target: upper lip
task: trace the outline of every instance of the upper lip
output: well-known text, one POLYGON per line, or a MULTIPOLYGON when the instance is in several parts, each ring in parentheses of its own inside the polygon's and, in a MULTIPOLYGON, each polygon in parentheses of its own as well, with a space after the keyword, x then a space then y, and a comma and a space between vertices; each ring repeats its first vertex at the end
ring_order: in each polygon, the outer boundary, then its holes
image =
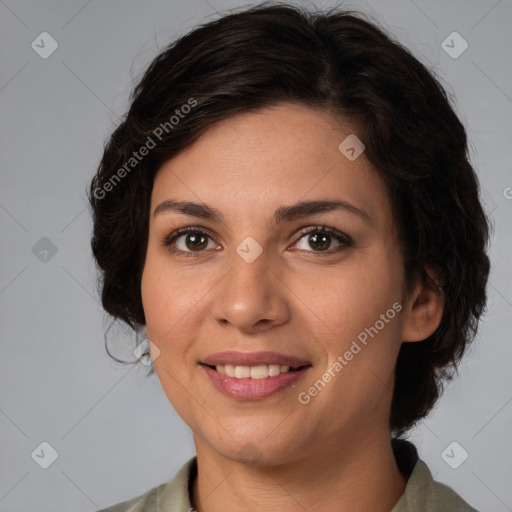
POLYGON ((203 360, 202 363, 210 366, 230 364, 244 366, 253 366, 266 364, 268 365, 273 364, 295 368, 306 365, 310 365, 309 361, 292 356, 286 355, 271 351, 251 352, 225 351, 210 355, 203 360))

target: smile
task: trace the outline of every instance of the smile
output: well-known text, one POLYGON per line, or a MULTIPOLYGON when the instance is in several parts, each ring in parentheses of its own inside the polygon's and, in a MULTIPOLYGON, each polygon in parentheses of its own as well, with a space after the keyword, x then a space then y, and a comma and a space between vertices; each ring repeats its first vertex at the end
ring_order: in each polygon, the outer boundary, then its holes
POLYGON ((229 377, 240 379, 265 379, 270 377, 273 378, 281 374, 297 371, 300 367, 294 368, 286 365, 270 364, 262 364, 255 366, 248 366, 229 364, 224 365, 220 364, 213 367, 212 368, 219 373, 227 375, 229 377))
POLYGON ((296 382, 302 378, 312 366, 308 364, 297 368, 292 368, 288 366, 272 365, 243 366, 233 365, 223 365, 209 366, 201 363, 199 367, 203 368, 214 388, 225 396, 238 400, 260 400, 295 387, 296 382), (226 373, 226 367, 230 373, 236 374, 232 377, 226 373))

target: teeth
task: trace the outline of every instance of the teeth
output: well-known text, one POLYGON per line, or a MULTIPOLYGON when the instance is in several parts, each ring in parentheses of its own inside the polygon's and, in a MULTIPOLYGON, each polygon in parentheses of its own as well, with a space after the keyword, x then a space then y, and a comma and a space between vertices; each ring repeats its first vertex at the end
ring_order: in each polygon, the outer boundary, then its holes
POLYGON ((235 366, 235 377, 239 379, 242 378, 249 378, 251 373, 251 368, 246 366, 235 366))
POLYGON ((224 373, 230 377, 235 377, 235 365, 225 364, 227 365, 218 365, 216 366, 216 370, 220 373, 224 373))
POLYGON ((242 379, 242 378, 261 379, 269 377, 274 377, 282 373, 286 373, 290 371, 290 367, 289 366, 273 364, 269 365, 245 366, 227 364, 225 365, 216 365, 215 367, 216 371, 222 374, 226 374, 227 376, 242 379))

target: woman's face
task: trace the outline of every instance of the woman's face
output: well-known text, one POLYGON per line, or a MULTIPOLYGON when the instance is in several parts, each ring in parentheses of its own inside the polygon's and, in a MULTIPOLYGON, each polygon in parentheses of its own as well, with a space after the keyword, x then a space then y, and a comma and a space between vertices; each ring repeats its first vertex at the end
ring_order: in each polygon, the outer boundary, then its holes
POLYGON ((303 106, 285 105, 231 117, 211 127, 201 139, 162 167, 154 180, 147 252, 141 287, 148 336, 160 352, 153 365, 169 401, 194 432, 196 443, 230 459, 275 464, 300 458, 307 453, 332 452, 344 439, 351 443, 387 429, 395 362, 402 339, 403 264, 386 186, 361 153, 351 138, 339 146, 351 133, 350 127, 338 125, 330 114, 303 106), (282 366, 301 367, 298 371, 280 373, 282 366), (338 202, 339 206, 327 209, 321 202, 338 202), (176 234, 176 230, 191 227, 193 232, 176 234))

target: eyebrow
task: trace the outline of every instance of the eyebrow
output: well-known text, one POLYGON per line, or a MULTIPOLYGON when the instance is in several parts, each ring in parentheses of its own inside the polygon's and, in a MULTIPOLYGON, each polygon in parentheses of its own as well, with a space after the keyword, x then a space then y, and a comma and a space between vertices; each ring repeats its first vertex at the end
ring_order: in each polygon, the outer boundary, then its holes
MULTIPOLYGON (((368 213, 352 204, 342 200, 314 200, 312 201, 302 201, 293 205, 280 207, 274 212, 273 219, 273 225, 283 222, 289 222, 304 217, 320 213, 341 209, 358 216, 367 222, 371 224, 372 220, 368 213)), ((225 219, 221 212, 215 208, 203 203, 197 203, 189 201, 179 201, 171 199, 167 199, 158 205, 154 210, 153 217, 163 212, 174 211, 186 215, 214 221, 225 225, 225 219)))

